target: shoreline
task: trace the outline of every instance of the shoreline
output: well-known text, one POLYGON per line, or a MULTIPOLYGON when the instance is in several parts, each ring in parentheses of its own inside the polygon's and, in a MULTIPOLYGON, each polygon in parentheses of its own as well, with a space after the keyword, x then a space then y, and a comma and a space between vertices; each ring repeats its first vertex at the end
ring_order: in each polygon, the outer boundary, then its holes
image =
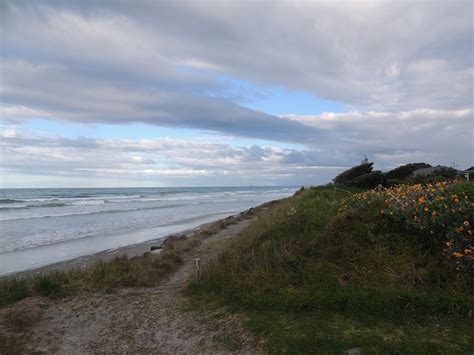
POLYGON ((205 233, 207 231, 211 231, 212 227, 217 224, 231 224, 242 219, 254 217, 258 212, 267 209, 269 206, 289 197, 285 197, 280 199, 272 200, 232 215, 199 225, 198 227, 187 229, 180 232, 174 233, 158 238, 143 242, 132 244, 114 249, 109 249, 92 254, 79 257, 26 270, 23 270, 5 275, 0 275, 0 279, 17 278, 26 278, 56 271, 65 271, 77 268, 83 268, 93 264, 99 261, 109 261, 117 257, 124 256, 129 258, 142 257, 147 253, 151 252, 151 247, 156 247, 160 248, 167 240, 178 237, 182 237, 189 238, 201 233, 205 233))

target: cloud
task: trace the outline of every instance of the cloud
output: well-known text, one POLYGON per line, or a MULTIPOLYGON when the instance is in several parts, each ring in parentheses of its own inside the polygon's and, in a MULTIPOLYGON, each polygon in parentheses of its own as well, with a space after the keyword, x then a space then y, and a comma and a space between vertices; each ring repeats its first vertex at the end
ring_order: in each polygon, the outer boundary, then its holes
POLYGON ((294 154, 296 150, 262 146, 238 147, 229 145, 176 139, 140 139, 136 140, 114 139, 96 139, 84 138, 70 139, 37 135, 24 135, 11 128, 3 132, 0 142, 0 150, 2 173, 7 174, 42 175, 76 177, 104 177, 113 178, 119 176, 132 182, 152 178, 159 182, 205 184, 208 179, 217 179, 220 185, 235 184, 245 181, 254 184, 276 184, 302 182, 306 183, 327 181, 336 172, 344 168, 332 163, 330 166, 318 165, 318 159, 303 161, 290 161, 286 157, 294 154))
MULTIPOLYGON (((3 101, 11 105, 22 105, 31 109, 51 111, 58 119, 111 120, 116 113, 111 107, 123 108, 136 120, 147 120, 155 124, 183 124, 182 114, 187 115, 186 126, 200 126, 199 112, 211 117, 229 115, 227 122, 256 120, 264 122, 275 121, 288 129, 287 123, 251 110, 244 112, 235 104, 233 95, 226 97, 230 89, 214 78, 216 74, 224 74, 262 86, 281 86, 289 90, 305 90, 315 95, 361 109, 398 111, 424 108, 435 109, 464 109, 472 106, 473 58, 472 1, 436 2, 357 2, 351 3, 317 2, 261 2, 251 3, 219 2, 207 7, 192 1, 172 2, 126 1, 77 3, 56 1, 29 2, 13 1, 5 3, 2 19, 2 47, 3 101), (179 70, 180 65, 193 70, 187 71, 179 70), (190 110, 199 117, 189 118, 190 110), (84 105, 91 105, 85 112, 84 105)), ((225 127, 218 123, 215 130, 233 130, 236 124, 225 127)))
POLYGON ((322 131, 325 139, 322 143, 315 143, 315 147, 320 147, 330 153, 352 157, 354 162, 358 157, 366 155, 377 163, 380 168, 388 168, 398 164, 420 161, 450 165, 454 163, 463 168, 471 165, 474 158, 474 120, 473 109, 455 110, 437 110, 421 109, 412 111, 394 112, 364 112, 326 113, 318 115, 287 115, 286 117, 322 131))
POLYGON ((449 165, 455 164, 459 168, 464 169, 471 165, 474 155, 472 121, 473 114, 472 109, 460 110, 417 110, 398 113, 382 112, 371 112, 327 113, 309 116, 288 115, 286 119, 298 122, 305 127, 318 129, 324 138, 301 149, 256 145, 242 146, 193 140, 163 138, 149 139, 99 139, 85 138, 69 139, 57 136, 47 136, 33 132, 22 132, 21 126, 6 126, 0 137, 0 155, 3 174, 42 175, 78 177, 120 177, 133 182, 151 179, 165 185, 194 184, 205 185, 211 183, 223 185, 243 184, 314 184, 329 182, 339 171, 358 163, 365 154, 374 162, 377 169, 387 170, 401 164, 412 162, 424 162, 449 165))
POLYGON ((115 83, 103 83, 93 78, 73 73, 62 66, 50 64, 46 65, 33 65, 29 63, 5 61, 3 65, 4 72, 2 86, 3 101, 11 104, 2 107, 3 120, 9 122, 18 122, 37 117, 72 122, 122 124, 134 122, 141 122, 159 126, 195 128, 222 132, 239 136, 254 137, 284 141, 307 141, 315 138, 319 134, 316 129, 306 128, 297 122, 248 109, 222 99, 214 99, 169 89, 122 86, 115 83), (267 129, 271 124, 272 130, 267 129))

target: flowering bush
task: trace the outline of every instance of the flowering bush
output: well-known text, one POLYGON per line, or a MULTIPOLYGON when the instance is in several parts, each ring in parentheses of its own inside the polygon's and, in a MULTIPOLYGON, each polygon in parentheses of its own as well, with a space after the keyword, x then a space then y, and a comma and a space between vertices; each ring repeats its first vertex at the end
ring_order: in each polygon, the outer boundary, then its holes
POLYGON ((458 183, 453 181, 430 184, 401 185, 377 191, 373 190, 354 195, 344 201, 340 212, 356 208, 366 208, 370 205, 375 205, 381 208, 378 215, 409 230, 415 231, 424 236, 433 244, 441 245, 443 252, 449 259, 454 269, 474 272, 474 232, 471 224, 474 220, 474 203, 470 201, 469 196, 464 192, 457 192, 458 183))

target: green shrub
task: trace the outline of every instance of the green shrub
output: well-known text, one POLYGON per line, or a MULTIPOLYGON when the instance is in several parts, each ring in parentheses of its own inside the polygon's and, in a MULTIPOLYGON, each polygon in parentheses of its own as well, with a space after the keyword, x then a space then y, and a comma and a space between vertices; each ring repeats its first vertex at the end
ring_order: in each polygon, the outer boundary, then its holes
POLYGON ((386 185, 386 180, 384 176, 381 171, 374 171, 370 173, 364 174, 353 179, 348 182, 347 183, 348 186, 353 186, 363 188, 374 188, 380 184, 382 185, 386 185))
POLYGON ((344 185, 349 183, 354 179, 362 175, 367 174, 372 172, 373 168, 373 162, 369 162, 371 163, 364 163, 357 166, 351 168, 343 172, 336 176, 333 180, 334 183, 338 185, 344 185))
POLYGON ((401 179, 403 182, 403 179, 409 178, 415 170, 423 168, 427 168, 431 167, 431 165, 426 163, 411 163, 409 164, 403 165, 389 171, 385 174, 387 179, 401 179))
POLYGON ((369 206, 379 206, 380 210, 379 214, 401 232, 409 232, 421 237, 420 245, 429 250, 435 258, 443 254, 447 256, 453 268, 459 271, 465 271, 474 272, 474 231, 471 224, 474 220, 474 205, 472 201, 473 189, 471 184, 460 184, 456 182, 442 182, 434 184, 401 185, 388 189, 382 193, 369 191, 352 196, 343 202, 345 207, 341 210, 357 211, 369 208, 369 206))

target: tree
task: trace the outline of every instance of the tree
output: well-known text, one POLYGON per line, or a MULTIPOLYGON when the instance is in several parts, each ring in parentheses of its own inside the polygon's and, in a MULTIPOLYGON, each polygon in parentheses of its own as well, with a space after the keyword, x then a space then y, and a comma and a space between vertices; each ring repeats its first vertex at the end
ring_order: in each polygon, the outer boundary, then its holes
POLYGON ((354 179, 362 175, 367 174, 372 172, 373 168, 373 162, 367 162, 351 168, 343 172, 336 176, 333 180, 334 184, 338 185, 342 185, 347 184, 354 179))

